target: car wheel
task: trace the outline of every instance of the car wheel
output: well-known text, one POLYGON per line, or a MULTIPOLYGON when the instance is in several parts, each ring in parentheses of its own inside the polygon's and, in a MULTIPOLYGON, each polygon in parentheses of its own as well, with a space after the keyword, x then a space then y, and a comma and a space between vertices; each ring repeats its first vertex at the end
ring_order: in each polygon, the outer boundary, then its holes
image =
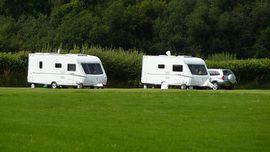
POLYGON ((57 83, 56 82, 52 82, 51 85, 52 88, 55 89, 58 87, 57 83))
POLYGON ((218 88, 219 87, 217 82, 212 82, 213 86, 213 90, 217 90, 218 88))

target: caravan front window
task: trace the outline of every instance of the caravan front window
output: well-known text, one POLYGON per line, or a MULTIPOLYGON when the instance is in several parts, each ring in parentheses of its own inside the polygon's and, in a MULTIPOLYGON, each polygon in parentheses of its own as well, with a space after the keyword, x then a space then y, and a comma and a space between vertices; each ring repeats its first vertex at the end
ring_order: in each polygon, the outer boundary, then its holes
POLYGON ((208 75, 205 65, 193 64, 188 64, 188 66, 190 70, 193 75, 208 75))
POLYGON ((103 74, 103 72, 100 64, 98 63, 82 63, 82 67, 83 67, 85 73, 88 74, 98 75, 99 74, 103 74))

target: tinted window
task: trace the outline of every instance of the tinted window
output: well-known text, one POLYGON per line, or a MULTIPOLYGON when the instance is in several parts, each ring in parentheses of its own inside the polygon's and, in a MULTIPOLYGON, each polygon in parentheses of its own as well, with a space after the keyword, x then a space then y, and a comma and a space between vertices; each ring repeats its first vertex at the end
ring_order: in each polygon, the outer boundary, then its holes
POLYGON ((223 70, 223 74, 227 76, 228 75, 233 74, 232 71, 228 70, 223 70))
POLYGON ((67 69, 69 71, 76 71, 76 64, 68 64, 67 69))
POLYGON ((188 64, 188 66, 190 70, 193 75, 208 75, 205 65, 193 64, 188 64))
POLYGON ((62 64, 60 63, 56 63, 55 66, 55 68, 61 68, 62 66, 62 64))
POLYGON ((181 65, 173 65, 173 71, 176 72, 182 72, 183 70, 183 66, 181 65))
POLYGON ((41 60, 39 63, 39 68, 42 69, 43 67, 43 62, 41 60))
POLYGON ((82 67, 83 67, 85 73, 88 74, 92 74, 96 75, 99 74, 103 74, 103 72, 100 64, 98 63, 82 63, 82 67))
POLYGON ((160 69, 164 69, 165 67, 165 65, 163 64, 159 64, 158 67, 160 69))
POLYGON ((219 75, 221 74, 217 71, 209 71, 211 77, 212 76, 219 75))

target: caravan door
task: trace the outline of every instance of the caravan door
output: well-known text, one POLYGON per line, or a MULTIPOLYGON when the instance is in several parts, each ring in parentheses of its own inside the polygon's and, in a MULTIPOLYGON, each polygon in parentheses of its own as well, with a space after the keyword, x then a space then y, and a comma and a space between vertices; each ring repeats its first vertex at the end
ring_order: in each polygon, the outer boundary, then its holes
POLYGON ((76 72, 77 69, 76 64, 70 64, 72 63, 68 64, 67 65, 67 74, 66 81, 67 85, 74 85, 75 84, 76 72))

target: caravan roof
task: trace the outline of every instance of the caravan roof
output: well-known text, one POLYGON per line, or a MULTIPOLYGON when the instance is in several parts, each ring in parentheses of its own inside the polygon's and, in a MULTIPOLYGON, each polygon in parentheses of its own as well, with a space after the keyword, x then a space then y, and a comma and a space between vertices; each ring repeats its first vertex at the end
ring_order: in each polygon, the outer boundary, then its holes
POLYGON ((185 63, 188 64, 205 64, 204 60, 200 58, 194 57, 179 56, 178 57, 182 58, 182 61, 183 59, 185 63))
POLYGON ((82 54, 65 54, 49 53, 33 53, 28 55, 37 55, 44 56, 49 57, 47 56, 62 57, 69 57, 73 59, 75 59, 79 62, 81 63, 88 62, 100 62, 100 59, 98 57, 90 55, 82 54))
POLYGON ((66 55, 77 59, 77 61, 82 63, 85 62, 100 62, 100 59, 98 57, 90 55, 80 54, 66 54, 66 55))
POLYGON ((173 59, 177 59, 175 60, 179 59, 183 61, 184 63, 189 64, 205 64, 204 60, 200 58, 188 56, 172 56, 174 55, 170 56, 165 55, 153 56, 149 56, 145 55, 148 57, 155 57, 153 58, 158 57, 160 57, 160 59, 171 59, 169 60, 173 59))

